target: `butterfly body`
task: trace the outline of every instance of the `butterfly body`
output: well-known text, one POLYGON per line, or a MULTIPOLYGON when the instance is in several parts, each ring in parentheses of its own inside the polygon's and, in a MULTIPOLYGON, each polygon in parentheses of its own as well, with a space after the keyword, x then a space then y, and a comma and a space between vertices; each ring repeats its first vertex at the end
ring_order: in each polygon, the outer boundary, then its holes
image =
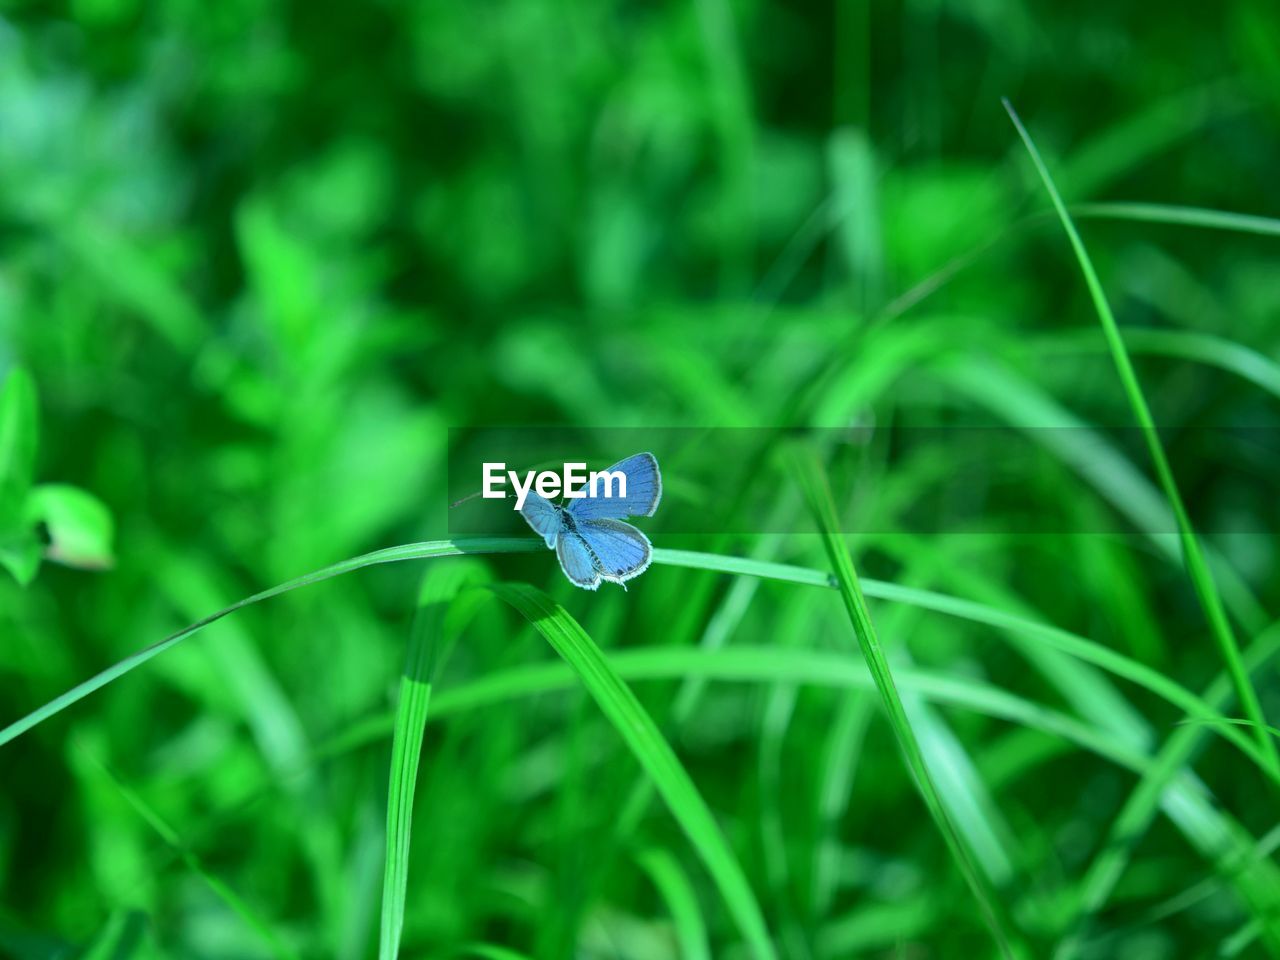
POLYGON ((628 458, 609 468, 609 472, 622 473, 626 478, 626 495, 617 497, 587 496, 570 499, 567 505, 556 504, 534 493, 530 494, 520 512, 535 532, 542 536, 549 549, 554 549, 565 575, 577 586, 594 591, 603 580, 622 584, 644 572, 651 560, 652 546, 643 533, 619 518, 634 516, 653 516, 661 497, 661 480, 656 459, 650 453, 641 453, 628 458))

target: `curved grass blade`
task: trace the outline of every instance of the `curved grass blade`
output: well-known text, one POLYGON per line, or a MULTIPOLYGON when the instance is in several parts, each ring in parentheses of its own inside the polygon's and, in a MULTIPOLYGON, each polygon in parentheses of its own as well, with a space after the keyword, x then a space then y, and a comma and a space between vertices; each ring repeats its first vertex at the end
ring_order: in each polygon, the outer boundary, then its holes
MULTIPOLYGON (((1189 690, 1156 670, 1102 645, 1058 628, 1014 615, 987 605, 921 589, 904 587, 880 581, 862 581, 862 592, 869 597, 908 604, 1024 636, 1044 643, 1139 685, 1197 718, 1214 721, 1224 718, 1189 690)), ((816 570, 773 563, 761 563, 739 558, 664 549, 654 549, 654 562, 758 576, 789 582, 834 588, 828 575, 816 570)), ((1229 726, 1214 726, 1214 731, 1237 747, 1267 774, 1267 766, 1255 743, 1229 726)))
POLYGON ((460 538, 453 540, 428 541, 390 547, 339 562, 268 589, 230 605, 121 660, 0 730, 0 747, 33 727, 215 622, 241 609, 303 587, 369 566, 391 562, 478 553, 533 552, 543 548, 539 541, 523 538, 460 538))
MULTIPOLYGON (((1225 813, 1219 810, 1203 786, 1188 772, 1191 747, 1206 730, 1184 727, 1154 760, 1145 750, 1119 739, 1112 732, 973 678, 956 679, 927 670, 910 668, 894 671, 898 685, 936 704, 947 705, 1044 733, 1091 753, 1151 781, 1171 769, 1176 776, 1164 777, 1164 787, 1151 794, 1151 815, 1160 808, 1203 856, 1218 864, 1220 876, 1240 889, 1245 903, 1261 886, 1280 890, 1280 871, 1264 857, 1254 855, 1258 845, 1225 813), (1170 749, 1180 737, 1186 752, 1171 759, 1170 749)), ((692 648, 637 648, 610 653, 608 663, 619 676, 631 682, 697 678, 705 682, 774 684, 782 683, 861 692, 875 689, 864 662, 845 654, 822 650, 740 646, 711 650, 692 648)), ((562 661, 526 665, 489 675, 435 695, 429 722, 440 722, 452 716, 493 708, 519 699, 574 689, 575 671, 562 661)), ((387 714, 366 718, 316 749, 314 759, 332 758, 390 736, 395 717, 387 714)), ((1262 669, 1280 653, 1279 628, 1252 644, 1246 659, 1251 670, 1262 669)), ((1211 696, 1225 695, 1230 685, 1222 674, 1210 689, 1211 696)))
MULTIPOLYGON (((842 690, 874 690, 874 685, 864 663, 839 652, 799 649, 782 651, 769 647, 734 646, 716 650, 689 648, 638 648, 609 653, 608 662, 620 677, 629 681, 669 680, 690 677, 722 683, 788 683, 842 690)), ((1122 767, 1142 774, 1154 763, 1140 748, 1120 742, 1111 732, 973 678, 955 679, 923 668, 899 669, 893 673, 898 684, 933 702, 946 704, 1050 733, 1122 767)), ((574 673, 563 663, 542 663, 499 672, 435 694, 429 723, 519 699, 569 690, 574 686, 574 673)), ((384 714, 362 720, 356 730, 343 733, 317 750, 316 757, 332 757, 391 736, 395 716, 384 714)), ((1278 653, 1274 644, 1268 653, 1278 653)))
POLYGON ((1270 236, 1280 236, 1280 219, 1202 208, 1173 205, 1128 202, 1124 203, 1093 203, 1072 205, 1069 212, 1078 217, 1124 220, 1195 227, 1270 236))
MULTIPOLYGON (((1267 891, 1280 891, 1280 873, 1269 861, 1251 856, 1255 845, 1241 827, 1217 807, 1203 786, 1185 770, 1203 728, 1181 729, 1156 758, 1100 728, 972 678, 960 680, 919 669, 899 669, 893 674, 898 684, 932 702, 954 706, 1051 734, 1143 776, 1146 788, 1132 806, 1148 818, 1161 808, 1202 856, 1218 865, 1220 873, 1255 911, 1266 915, 1267 891)), ((632 681, 697 677, 724 682, 790 683, 841 689, 872 690, 874 685, 865 665, 844 655, 816 650, 781 650, 774 648, 729 647, 718 650, 678 649, 635 649, 610 654, 609 662, 620 675, 632 681)), ((434 718, 487 708, 516 698, 570 689, 574 677, 562 664, 541 664, 483 678, 437 696, 434 718)), ((1109 844, 1092 873, 1114 884, 1132 847, 1125 844, 1109 844)), ((1261 669, 1280 652, 1279 628, 1252 645, 1247 661, 1251 670, 1261 669)), ((1230 685, 1222 674, 1210 689, 1211 699, 1224 697, 1230 685)), ((389 721, 364 727, 368 736, 387 735, 389 721)))
MULTIPOLYGON (((1235 636, 1199 541, 1192 526, 1149 408, 1110 306, 1083 242, 1032 139, 1009 101, 1005 99, 1004 104, 1049 194, 1081 268, 1124 390, 1146 441, 1157 476, 1176 518, 1185 566, 1235 688, 1236 695, 1246 716, 1262 728, 1266 723, 1256 691, 1243 666, 1235 636)), ((1261 730, 1257 730, 1257 737, 1267 764, 1273 773, 1280 773, 1280 756, 1273 741, 1261 730)))
MULTIPOLYGON (((1159 490, 1095 427, 1004 366, 985 360, 964 360, 939 369, 947 382, 1030 436, 1090 484, 1121 515, 1127 517, 1167 561, 1181 566, 1182 555, 1176 533, 1176 522, 1159 490)), ((1265 629, 1270 620, 1245 581, 1219 556, 1208 554, 1229 611, 1250 633, 1265 629)))
POLYGON ((984 919, 1004 956, 1014 957, 1014 939, 1001 916, 994 895, 948 815, 907 714, 873 624, 848 548, 838 530, 838 523, 829 488, 819 465, 811 455, 798 454, 797 475, 815 517, 861 652, 870 672, 905 760, 923 800, 978 903, 984 919))
POLYGON ((679 955, 686 960, 711 960, 705 925, 694 889, 675 857, 668 851, 656 847, 640 852, 636 859, 655 886, 671 914, 679 947, 679 955))
MULTIPOLYGON (((323 568, 239 601, 122 660, 1 730, 0 746, 214 622, 245 607, 307 585, 377 564, 407 560, 472 554, 534 552, 544 549, 539 539, 461 538, 388 547, 323 568)), ((1199 719, 1216 720, 1224 719, 1185 688, 1152 669, 1096 643, 1063 630, 977 603, 928 591, 869 580, 862 584, 866 596, 908 604, 1037 639, 1144 687, 1199 719)), ((745 558, 671 549, 654 548, 654 563, 837 589, 833 576, 815 569, 745 558)), ((1216 725, 1211 728, 1265 768, 1256 756, 1258 747, 1231 725, 1216 725)))
MULTIPOLYGON (((1117 202, 1073 204, 1066 209, 1073 216, 1079 218, 1142 222, 1266 236, 1280 236, 1280 219, 1218 210, 1154 203, 1117 202)), ((886 320, 896 318, 933 294, 991 253, 1052 214, 1045 212, 1030 215, 1002 230, 949 261, 936 271, 901 294, 880 312, 879 319, 886 320)))
MULTIPOLYGON (((1280 365, 1260 352, 1218 336, 1188 330, 1148 328, 1125 331, 1125 340, 1130 352, 1163 356, 1216 367, 1251 383, 1275 397, 1280 398, 1280 365)), ((1081 331, 1074 331, 1065 335, 1045 339, 1040 342, 1052 349, 1093 350, 1097 344, 1096 335, 1081 336, 1081 331)))
POLYGON ((539 590, 525 584, 500 583, 487 588, 523 615, 570 665, 647 773, 708 869, 754 958, 777 957, 762 915, 744 873, 699 792, 672 749, 629 687, 621 680, 589 636, 567 612, 539 590))
POLYGON ((413 805, 426 721, 435 673, 445 645, 445 616, 450 603, 463 587, 485 578, 485 570, 477 561, 433 567, 423 578, 406 653, 393 732, 386 829, 386 848, 379 941, 380 960, 393 960, 399 953, 406 904, 413 805))

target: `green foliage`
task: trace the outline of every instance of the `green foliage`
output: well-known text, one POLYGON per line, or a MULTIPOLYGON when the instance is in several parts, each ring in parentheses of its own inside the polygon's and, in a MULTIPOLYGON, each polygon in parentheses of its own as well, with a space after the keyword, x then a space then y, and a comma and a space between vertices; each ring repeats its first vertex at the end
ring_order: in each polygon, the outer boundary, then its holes
POLYGON ((1273 164, 1280 141, 1280 14, 1273 5, 932 3, 793 5, 745 0, 636 4, 503 0, 490 4, 25 0, 0 14, 0 955, 21 960, 308 957, 611 958, 993 956, 999 938, 1031 957, 1280 956, 1274 728, 1280 727, 1280 513, 1280 281, 1273 164), (480 537, 449 504, 476 488, 458 450, 490 425, 554 431, 592 461, 655 448, 665 475, 653 566, 624 590, 576 591, 520 523, 480 537), (804 432, 819 461, 800 485, 779 455, 804 432), (1035 145, 1032 161, 999 102, 1015 102, 1035 145), (802 490, 831 492, 817 536, 802 490))
POLYGON ((832 497, 817 460, 800 453, 796 473, 816 520, 860 652, 871 675, 884 710, 907 765, 929 811, 977 902, 1002 954, 1008 958, 1014 955, 1014 944, 999 914, 994 896, 977 867, 973 853, 961 837, 946 807, 920 745, 916 726, 909 718, 871 618, 855 568, 842 534, 832 497))
POLYGON ((540 591, 523 584, 498 584, 492 588, 496 595, 518 610, 574 669, 583 684, 647 773, 713 878, 753 957, 769 959, 777 956, 750 885, 699 792, 667 742, 636 697, 611 668, 596 645, 571 616, 540 591))
POLYGON ((26 586, 35 576, 43 557, 69 566, 93 569, 110 566, 112 562, 113 520, 108 508, 89 492, 66 484, 34 485, 38 432, 38 417, 35 387, 28 373, 19 367, 10 371, 0 392, 0 561, 19 583, 26 586), (43 525, 47 535, 47 545, 43 542, 37 525, 43 525))

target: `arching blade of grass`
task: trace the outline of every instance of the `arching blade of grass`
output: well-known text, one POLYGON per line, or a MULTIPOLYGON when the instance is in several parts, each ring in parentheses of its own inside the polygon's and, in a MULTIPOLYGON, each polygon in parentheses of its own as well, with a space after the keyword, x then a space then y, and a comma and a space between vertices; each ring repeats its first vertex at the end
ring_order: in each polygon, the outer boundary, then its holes
MULTIPOLYGON (((452 540, 430 541, 387 548, 341 562, 297 578, 229 606, 120 661, 0 731, 0 746, 216 621, 247 606, 317 582, 377 564, 400 561, 472 554, 535 552, 546 549, 538 539, 460 537, 452 540)), ((984 605, 933 592, 868 580, 862 585, 867 596, 914 605, 1036 639, 1138 684, 1201 720, 1224 719, 1183 686, 1138 662, 1069 632, 984 605)), ((748 558, 657 548, 653 552, 653 563, 758 577, 783 582, 838 588, 831 575, 818 570, 748 558)), ((1214 725, 1213 732, 1232 743, 1269 773, 1258 753, 1258 746, 1231 725, 1214 725)))
MULTIPOLYGON (((1096 428, 1046 394, 1040 388, 1004 366, 985 359, 963 359, 937 368, 948 384, 960 390, 1042 445, 1097 490, 1119 514, 1129 519, 1170 563, 1181 565, 1182 557, 1174 518, 1159 490, 1096 428)), ((1224 600, 1231 614, 1252 633, 1264 629, 1270 620, 1246 583, 1219 556, 1209 553, 1224 600)))
MULTIPOLYGON (((1262 729, 1266 723, 1256 691, 1243 666, 1235 636, 1199 541, 1192 527, 1148 405, 1131 362, 1118 326, 1094 268, 1078 232, 1034 143, 1011 104, 1005 99, 1004 104, 1049 194, 1077 257, 1124 389, 1144 437, 1159 480, 1176 518, 1186 568, 1234 685, 1236 694, 1246 716, 1262 729)), ((1264 730, 1258 729, 1257 736, 1267 763, 1273 772, 1280 772, 1280 754, 1264 730)))
MULTIPOLYGON (((1253 722, 1238 718, 1225 718, 1218 720, 1207 720, 1188 718, 1180 721, 1179 725, 1227 725, 1253 727, 1253 722)), ((1270 725, 1264 728, 1274 737, 1280 738, 1280 727, 1270 725)))
MULTIPOLYGON (((1234 374, 1280 399, 1280 365, 1262 353, 1221 337, 1188 330, 1145 328, 1126 331, 1125 340, 1130 352, 1163 356, 1216 367, 1234 374)), ((1092 350, 1097 344, 1096 337, 1088 331, 1073 331, 1067 334, 1043 338, 1037 342, 1048 350, 1092 350)))
POLYGON ((812 455, 797 453, 796 473, 813 512, 860 649, 917 788, 978 904, 984 918, 1003 954, 1008 957, 1014 956, 1014 939, 1007 930, 994 896, 947 813, 906 712, 870 616, 848 548, 841 535, 834 505, 825 477, 812 455))
POLYGON ((523 615, 572 668, 641 764, 708 869, 754 958, 772 958, 776 956, 762 915, 748 881, 700 793, 663 736, 629 687, 619 678, 590 637, 566 611, 539 590, 525 584, 503 583, 491 586, 493 593, 523 615))
POLYGON ((1280 236, 1280 219, 1201 208, 1149 203, 1090 203, 1073 205, 1069 212, 1078 217, 1125 220, 1196 227, 1271 236, 1280 236))
MULTIPOLYGON (((930 591, 870 580, 861 583, 865 596, 908 604, 1025 636, 1044 643, 1139 685, 1197 718, 1218 720, 1224 719, 1191 691, 1152 668, 1102 645, 1053 626, 1026 619, 986 605, 930 591)), ((723 557, 686 551, 654 549, 654 563, 665 563, 766 577, 787 582, 833 587, 822 571, 773 563, 756 563, 743 558, 723 557)), ((1214 732, 1233 743, 1265 772, 1269 772, 1257 744, 1229 726, 1214 726, 1214 732)))
MULTIPOLYGON (((1216 865, 1223 880, 1239 889, 1244 903, 1262 902, 1264 890, 1280 890, 1280 872, 1267 858, 1253 855, 1256 845, 1228 815, 1218 809, 1204 787, 1187 770, 1193 747, 1207 731, 1200 727, 1182 728, 1154 760, 1143 750, 1116 737, 1115 733, 973 678, 956 679, 927 670, 908 668, 895 671, 896 683, 934 703, 951 706, 1048 734, 1142 776, 1145 784, 1164 776, 1164 788, 1144 795, 1151 803, 1148 815, 1161 809, 1203 857, 1216 865), (1177 757, 1170 750, 1181 737, 1177 757)), ((714 650, 691 648, 636 648, 610 653, 608 663, 619 676, 631 682, 697 678, 705 682, 773 684, 786 683, 850 691, 871 691, 875 687, 862 659, 825 650, 732 646, 714 650)), ((546 662, 490 673, 457 687, 440 691, 433 699, 430 722, 493 708, 523 698, 571 690, 577 681, 573 669, 563 662, 546 662)), ((315 759, 332 758, 392 735, 394 715, 367 717, 316 749, 315 759)), ((1266 667, 1280 652, 1280 627, 1257 639, 1245 659, 1251 671, 1266 667)), ((1211 699, 1226 695, 1231 685, 1221 674, 1208 691, 1211 699)))
POLYGON ((679 948, 679 956, 687 960, 711 960, 705 926, 694 889, 675 857, 668 851, 656 847, 641 852, 637 857, 637 861, 656 887, 672 916, 679 948))
MULTIPOLYGON (((1154 760, 1147 753, 1118 739, 1111 731, 1103 730, 972 678, 959 680, 921 669, 896 670, 896 682, 930 701, 960 707, 1054 735, 1143 776, 1143 789, 1135 807, 1148 818, 1161 808, 1203 858, 1216 865, 1221 876, 1238 890, 1242 901, 1256 914, 1265 917, 1280 887, 1280 873, 1270 861, 1251 857, 1254 845, 1246 832, 1218 809, 1204 787, 1186 769, 1202 728, 1181 729, 1154 760)), ((718 650, 676 649, 634 649, 611 654, 609 661, 620 675, 632 680, 699 677, 728 682, 787 683, 865 690, 874 686, 865 665, 842 655, 817 650, 729 647, 718 650)), ((561 664, 541 664, 483 678, 459 688, 442 692, 437 699, 436 718, 487 708, 509 700, 569 688, 573 679, 561 664)), ((1248 654, 1247 665, 1256 671, 1272 661, 1280 650, 1280 628, 1255 641, 1248 654)), ((1100 875, 1114 883, 1131 848, 1126 843, 1108 844, 1104 859, 1115 872, 1099 867, 1100 875)), ((1227 694, 1230 684, 1224 674, 1210 687, 1209 698, 1216 701, 1227 694)))
MULTIPOLYGON (((864 663, 845 655, 820 650, 728 647, 718 650, 678 649, 631 649, 610 654, 609 662, 618 674, 632 681, 696 677, 724 682, 791 683, 850 690, 867 690, 875 688, 864 663)), ((1158 767, 1171 762, 1166 755, 1154 761, 1147 753, 1116 738, 1112 733, 972 678, 958 679, 915 668, 895 670, 896 683, 932 702, 949 705, 1048 733, 1151 780, 1158 775, 1158 767)), ((1264 904, 1267 888, 1280 889, 1280 873, 1271 862, 1250 857, 1254 845, 1246 833, 1216 806, 1201 784, 1183 770, 1190 757, 1183 755, 1173 768, 1175 775, 1151 796, 1151 814, 1161 808, 1199 853, 1218 867, 1219 874, 1239 891, 1244 904, 1264 904), (1252 862, 1251 870, 1239 870, 1240 863, 1252 862)), ((571 689, 574 675, 562 664, 536 664, 488 676, 439 694, 432 715, 437 721, 455 714, 489 709, 517 698, 571 689)), ((1280 653, 1280 629, 1255 642, 1247 658, 1250 668, 1259 669, 1280 653)), ((1220 676, 1213 691, 1225 694, 1230 684, 1220 676)), ((377 734, 379 725, 371 723, 364 730, 365 736, 377 734)), ((390 723, 382 721, 380 735, 386 737, 390 723)), ((1198 730, 1179 731, 1194 737, 1198 730)))
POLYGON ((429 541, 390 547, 339 562, 268 589, 230 605, 123 659, 0 730, 0 747, 33 727, 189 637, 205 627, 241 609, 303 587, 369 566, 397 561, 493 552, 532 552, 544 548, 537 540, 505 538, 461 538, 454 540, 429 541))
MULTIPOLYGON (((608 662, 620 677, 633 681, 658 680, 695 676, 707 681, 768 684, 789 683, 836 689, 869 690, 875 687, 864 663, 840 653, 816 650, 737 646, 712 651, 689 648, 635 648, 609 654, 608 662)), ((897 682, 931 701, 951 705, 1051 733, 1127 769, 1141 773, 1151 769, 1153 761, 1137 748, 1120 742, 1110 732, 973 678, 955 679, 928 670, 913 668, 894 671, 897 682)), ((430 722, 527 697, 572 689, 574 674, 562 663, 542 663, 495 673, 436 694, 430 722)), ((394 718, 386 714, 360 724, 358 736, 342 735, 320 751, 326 757, 390 736, 394 718)), ((1254 660, 1259 665, 1280 652, 1280 636, 1274 636, 1254 660)))
MULTIPOLYGON (((1067 208, 1072 216, 1093 219, 1143 222, 1267 236, 1280 235, 1280 219, 1210 209, 1151 203, 1117 203, 1074 204, 1067 208)), ((1047 212, 1033 214, 1007 227, 956 257, 894 299, 880 314, 880 319, 888 320, 899 316, 926 299, 991 253, 1053 213, 1047 212)))
POLYGON ((483 579, 486 571, 476 561, 433 567, 424 577, 418 598, 418 606, 407 647, 405 667, 401 679, 393 737, 388 793, 386 844, 379 944, 379 957, 383 960, 393 960, 398 954, 403 926, 407 889, 413 807, 420 757, 433 681, 445 641, 445 615, 451 602, 463 586, 483 579))

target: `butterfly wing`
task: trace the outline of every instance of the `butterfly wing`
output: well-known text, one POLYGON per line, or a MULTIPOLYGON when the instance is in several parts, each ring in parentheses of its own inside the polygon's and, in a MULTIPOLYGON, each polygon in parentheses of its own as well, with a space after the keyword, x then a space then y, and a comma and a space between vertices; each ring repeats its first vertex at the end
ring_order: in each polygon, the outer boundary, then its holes
POLYGON ((639 575, 649 566, 652 556, 651 544, 643 533, 628 523, 606 518, 581 521, 577 523, 577 536, 583 540, 590 549, 600 576, 605 580, 622 583, 639 575))
POLYGON ((564 573, 574 584, 589 590, 596 590, 602 578, 591 550, 582 536, 572 531, 564 531, 559 537, 556 547, 556 553, 564 573))
POLYGON ((543 537, 548 548, 554 549, 563 525, 559 511, 551 502, 531 490, 526 497, 520 513, 536 533, 543 537))
MULTIPOLYGON (((662 487, 658 464, 653 454, 647 452, 633 455, 608 468, 609 473, 621 472, 626 478, 626 496, 603 497, 605 482, 603 478, 598 481, 597 490, 598 496, 570 499, 566 508, 576 520, 615 519, 631 516, 653 516, 661 499, 662 487)), ((613 491, 617 490, 616 482, 613 491)))

